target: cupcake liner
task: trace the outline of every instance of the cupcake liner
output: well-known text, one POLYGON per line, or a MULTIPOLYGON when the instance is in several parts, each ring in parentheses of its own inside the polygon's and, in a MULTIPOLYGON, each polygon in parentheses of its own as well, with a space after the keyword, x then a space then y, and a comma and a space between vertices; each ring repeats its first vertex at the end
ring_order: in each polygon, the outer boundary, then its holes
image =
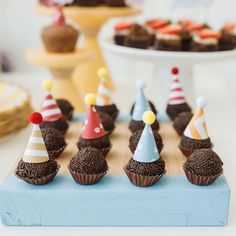
POLYGON ((196 150, 192 149, 186 149, 180 146, 178 146, 181 152, 183 153, 186 158, 187 158, 196 150))
POLYGON ((148 176, 140 175, 133 173, 129 171, 125 168, 124 169, 124 170, 130 181, 133 185, 141 187, 146 187, 151 186, 158 182, 165 174, 164 172, 162 175, 148 176))
POLYGON ((55 172, 48 175, 47 176, 35 179, 33 179, 26 177, 21 177, 16 174, 16 177, 23 180, 28 183, 30 184, 37 185, 43 185, 47 184, 52 181, 58 172, 60 167, 59 163, 58 166, 55 172))
POLYGON ((215 181, 223 172, 220 173, 216 175, 209 176, 199 175, 192 173, 185 168, 183 167, 184 170, 187 178, 192 184, 201 186, 205 186, 209 185, 215 181))
POLYGON ((50 160, 54 160, 59 157, 62 152, 63 152, 67 145, 68 144, 65 145, 62 147, 56 150, 49 150, 48 152, 50 160))
POLYGON ((85 185, 90 185, 95 184, 103 178, 107 172, 107 171, 101 173, 95 174, 78 173, 74 171, 71 170, 69 166, 68 167, 68 168, 72 176, 76 183, 77 182, 78 184, 85 185))

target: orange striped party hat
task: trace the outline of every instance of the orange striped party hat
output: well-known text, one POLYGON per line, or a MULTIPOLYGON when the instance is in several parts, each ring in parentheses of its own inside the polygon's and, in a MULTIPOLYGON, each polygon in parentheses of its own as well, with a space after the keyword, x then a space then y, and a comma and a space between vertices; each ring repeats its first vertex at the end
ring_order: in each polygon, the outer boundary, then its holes
POLYGON ((43 117, 43 121, 54 121, 59 119, 62 118, 62 113, 55 100, 50 92, 50 91, 52 87, 52 82, 50 81, 44 81, 42 85, 42 86, 45 90, 45 96, 41 111, 42 117, 43 117))
POLYGON ((184 135, 192 139, 201 140, 206 139, 209 137, 206 125, 204 113, 204 107, 206 106, 206 102, 204 97, 199 97, 197 100, 197 110, 194 115, 192 119, 190 121, 184 132, 184 135))
POLYGON ((168 104, 173 105, 182 104, 186 102, 185 99, 185 98, 180 82, 178 77, 179 71, 179 69, 175 67, 171 70, 173 77, 173 79, 171 85, 171 89, 168 100, 168 104))
POLYGON ((31 163, 41 163, 46 162, 49 160, 49 156, 43 139, 39 125, 42 121, 42 119, 43 119, 41 114, 37 112, 33 112, 29 117, 29 121, 33 124, 33 129, 26 148, 22 158, 24 162, 31 163))
POLYGON ((99 78, 100 78, 100 83, 97 90, 97 96, 96 105, 100 106, 104 106, 112 104, 111 103, 111 93, 108 86, 107 81, 108 75, 108 71, 104 68, 100 68, 97 73, 99 78))

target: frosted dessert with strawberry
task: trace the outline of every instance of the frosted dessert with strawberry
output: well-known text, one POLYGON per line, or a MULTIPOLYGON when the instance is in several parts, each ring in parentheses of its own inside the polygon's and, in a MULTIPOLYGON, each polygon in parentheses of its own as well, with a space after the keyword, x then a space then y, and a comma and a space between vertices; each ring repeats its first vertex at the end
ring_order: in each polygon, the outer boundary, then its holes
POLYGON ((221 34, 220 32, 209 29, 203 29, 202 31, 201 29, 198 33, 194 34, 192 39, 191 46, 191 51, 198 52, 209 52, 218 51, 219 49, 219 40, 221 36, 221 34))
POLYGON ((219 42, 220 46, 220 50, 231 50, 235 48, 236 44, 236 24, 228 22, 229 23, 225 23, 221 31, 222 34, 221 35, 219 42))
POLYGON ((181 51, 182 47, 182 27, 178 25, 170 25, 156 31, 156 36, 155 49, 159 50, 168 51, 181 51))
POLYGON ((133 23, 127 22, 123 22, 116 24, 114 27, 115 33, 114 38, 115 44, 122 46, 124 46, 126 36, 130 33, 130 31, 134 25, 133 23))

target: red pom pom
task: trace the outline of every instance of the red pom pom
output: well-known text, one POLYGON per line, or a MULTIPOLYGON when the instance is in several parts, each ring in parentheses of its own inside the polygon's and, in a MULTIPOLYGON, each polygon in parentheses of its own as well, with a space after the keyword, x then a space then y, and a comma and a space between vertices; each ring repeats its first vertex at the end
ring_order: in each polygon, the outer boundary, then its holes
POLYGON ((41 123, 43 119, 41 114, 38 112, 33 112, 30 116, 29 114, 29 118, 28 118, 31 123, 34 124, 40 124, 41 123))
POLYGON ((173 75, 177 75, 179 73, 179 69, 177 67, 173 67, 175 68, 172 68, 172 73, 173 75))

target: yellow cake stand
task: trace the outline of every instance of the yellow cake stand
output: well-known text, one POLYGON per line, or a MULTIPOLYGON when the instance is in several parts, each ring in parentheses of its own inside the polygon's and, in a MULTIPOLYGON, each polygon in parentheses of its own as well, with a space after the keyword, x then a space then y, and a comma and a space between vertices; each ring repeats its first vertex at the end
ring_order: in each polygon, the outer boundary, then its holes
MULTIPOLYGON (((79 90, 83 93, 92 92, 96 92, 97 87, 99 82, 99 79, 96 74, 98 68, 105 65, 99 46, 97 40, 97 36, 100 28, 104 22, 113 17, 119 17, 135 15, 141 13, 141 8, 121 7, 109 7, 105 6, 91 7, 87 7, 71 6, 64 8, 64 14, 68 17, 72 19, 75 23, 79 25, 86 38, 86 47, 90 49, 95 52, 96 58, 88 63, 83 65, 76 68, 73 77, 75 79, 80 77, 80 81, 75 83, 79 90)), ((35 10, 38 14, 43 15, 54 15, 54 8, 47 7, 38 5, 35 10)), ((110 87, 113 88, 112 80, 109 80, 110 87)))
MULTIPOLYGON (((42 66, 47 67, 52 74, 54 79, 54 82, 52 92, 55 98, 64 98, 70 101, 75 108, 75 111, 80 112, 84 112, 85 110, 84 103, 82 99, 82 95, 77 89, 72 78, 72 74, 75 68, 78 64, 81 65, 86 63, 94 58, 94 53, 90 50, 85 48, 81 49, 77 49, 74 53, 49 53, 43 49, 32 49, 27 52, 26 57, 30 63, 42 66)), ((80 78, 78 76, 75 81, 80 84, 80 78)))

